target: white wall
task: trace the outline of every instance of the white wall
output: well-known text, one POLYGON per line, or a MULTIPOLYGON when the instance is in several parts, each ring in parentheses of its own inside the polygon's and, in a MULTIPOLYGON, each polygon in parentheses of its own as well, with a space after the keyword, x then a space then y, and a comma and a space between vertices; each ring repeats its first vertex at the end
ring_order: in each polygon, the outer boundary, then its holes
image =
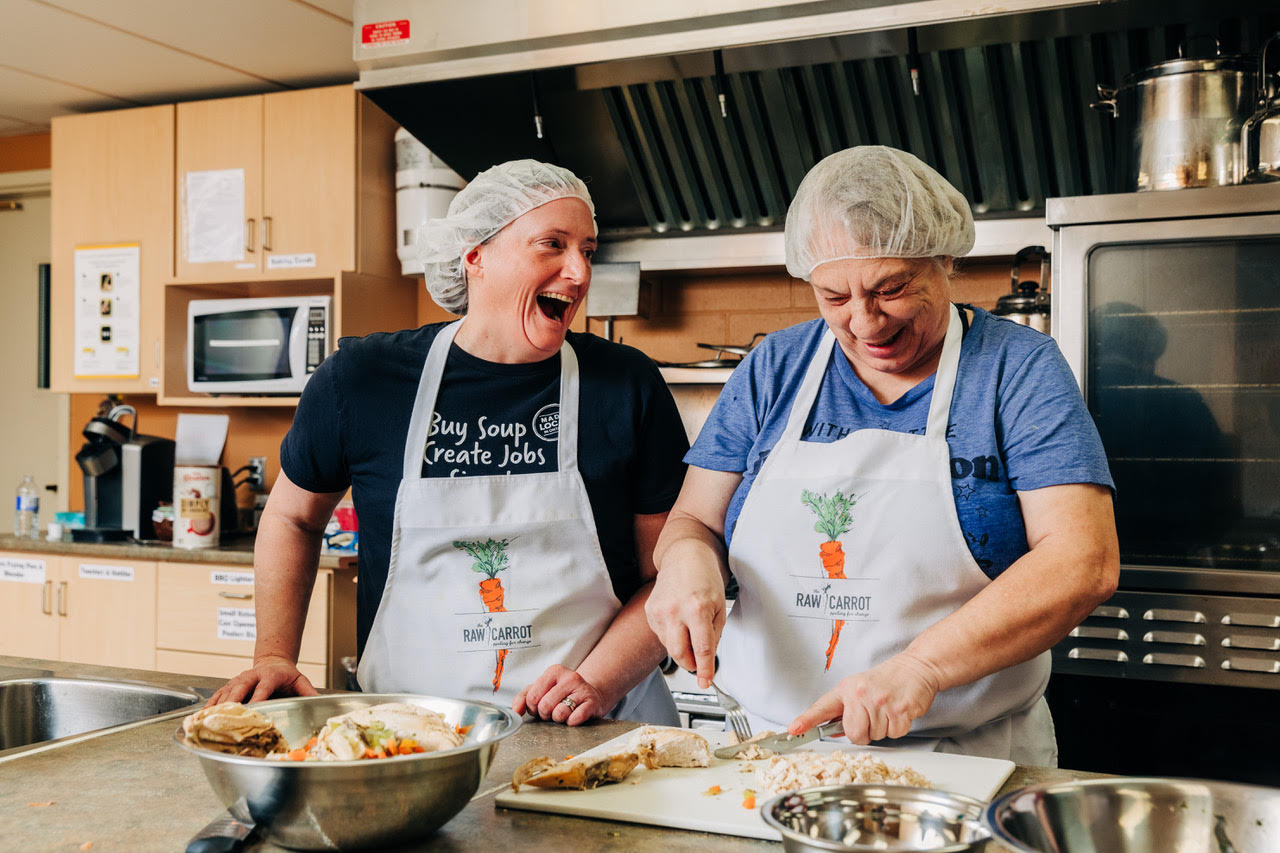
MULTIPOLYGON (((45 527, 55 511, 66 510, 69 455, 69 396, 37 389, 38 265, 50 261, 50 203, 46 182, 44 191, 27 192, 18 198, 22 210, 0 210, 0 531, 11 532, 14 493, 24 473, 33 475, 41 494, 41 525, 45 527), (44 491, 46 484, 58 484, 57 495, 44 491)), ((22 179, 34 173, 11 173, 0 175, 0 198, 11 198, 14 187, 30 188, 30 182, 22 179)))

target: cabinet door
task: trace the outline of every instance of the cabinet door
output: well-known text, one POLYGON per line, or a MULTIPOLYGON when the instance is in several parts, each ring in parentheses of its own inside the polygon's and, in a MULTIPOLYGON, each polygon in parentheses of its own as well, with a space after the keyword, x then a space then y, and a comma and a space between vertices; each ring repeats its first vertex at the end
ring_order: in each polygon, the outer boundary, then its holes
POLYGON ((55 660, 59 657, 58 619, 56 615, 55 592, 59 577, 58 558, 49 555, 18 552, 2 552, 0 556, 0 655, 55 660))
POLYGON ((176 277, 180 280, 221 281, 261 278, 262 263, 261 236, 263 95, 241 97, 181 103, 176 106, 176 158, 177 190, 176 277), (244 206, 233 231, 231 213, 219 217, 215 211, 238 193, 243 193, 244 206), (216 180, 207 172, 228 171, 225 180, 216 180), (198 260, 211 255, 229 258, 225 260, 198 260), (194 207, 201 211, 194 223, 190 214, 194 207))
POLYGON ((173 275, 174 105, 166 105, 53 118, 52 125, 51 278, 51 389, 58 392, 87 393, 111 392, 156 393, 161 373, 162 284, 173 275), (138 376, 131 378, 75 377, 75 308, 74 254, 77 247, 139 243, 140 272, 138 316, 138 376))
POLYGON ((311 274, 332 275, 343 270, 355 270, 356 95, 350 86, 265 94, 263 117, 263 241, 265 269, 270 276, 297 277, 311 274))
MULTIPOLYGON (((256 639, 256 620, 254 574, 251 566, 192 563, 159 563, 157 646, 166 650, 196 652, 252 658, 256 639)), ((300 661, 325 665, 328 655, 329 573, 323 570, 318 574, 307 612, 300 650, 300 661)))
POLYGON ((126 561, 103 557, 60 557, 62 573, 57 599, 61 625, 60 660, 150 670, 155 669, 156 603, 156 566, 154 562, 126 561))

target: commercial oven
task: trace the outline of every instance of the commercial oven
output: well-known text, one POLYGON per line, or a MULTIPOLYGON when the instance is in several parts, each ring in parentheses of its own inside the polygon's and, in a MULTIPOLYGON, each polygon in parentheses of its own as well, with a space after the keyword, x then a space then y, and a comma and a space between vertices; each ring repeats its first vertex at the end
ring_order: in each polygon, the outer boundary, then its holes
POLYGON ((1116 486, 1115 507, 1122 566, 1119 590, 1053 650, 1053 673, 1048 694, 1058 730, 1061 766, 1114 772, 1201 776, 1280 785, 1280 183, 1216 188, 1050 199, 1046 217, 1054 233, 1052 261, 1052 330, 1077 378, 1103 441, 1116 486))

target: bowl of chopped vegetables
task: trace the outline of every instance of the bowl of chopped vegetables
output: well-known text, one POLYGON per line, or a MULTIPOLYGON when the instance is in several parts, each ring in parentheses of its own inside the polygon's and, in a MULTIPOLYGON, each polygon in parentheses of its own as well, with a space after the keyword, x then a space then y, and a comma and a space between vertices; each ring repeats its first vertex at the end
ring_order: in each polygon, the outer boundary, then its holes
POLYGON ((175 735, 178 744, 198 758, 214 792, 239 820, 252 822, 264 837, 281 846, 312 850, 384 847, 407 843, 428 836, 459 812, 474 794, 492 762, 499 742, 519 729, 521 719, 510 710, 484 702, 418 695, 346 693, 272 700, 245 706, 229 702, 199 711, 185 719, 175 735))

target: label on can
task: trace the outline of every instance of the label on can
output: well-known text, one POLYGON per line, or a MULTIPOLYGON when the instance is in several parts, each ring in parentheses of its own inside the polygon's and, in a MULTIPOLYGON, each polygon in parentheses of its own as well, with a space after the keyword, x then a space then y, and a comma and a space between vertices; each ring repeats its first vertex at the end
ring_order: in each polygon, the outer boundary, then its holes
POLYGON ((216 467, 198 466, 175 466, 173 503, 175 516, 173 531, 173 547, 194 549, 216 547, 219 541, 220 521, 218 517, 219 499, 220 469, 216 467))

